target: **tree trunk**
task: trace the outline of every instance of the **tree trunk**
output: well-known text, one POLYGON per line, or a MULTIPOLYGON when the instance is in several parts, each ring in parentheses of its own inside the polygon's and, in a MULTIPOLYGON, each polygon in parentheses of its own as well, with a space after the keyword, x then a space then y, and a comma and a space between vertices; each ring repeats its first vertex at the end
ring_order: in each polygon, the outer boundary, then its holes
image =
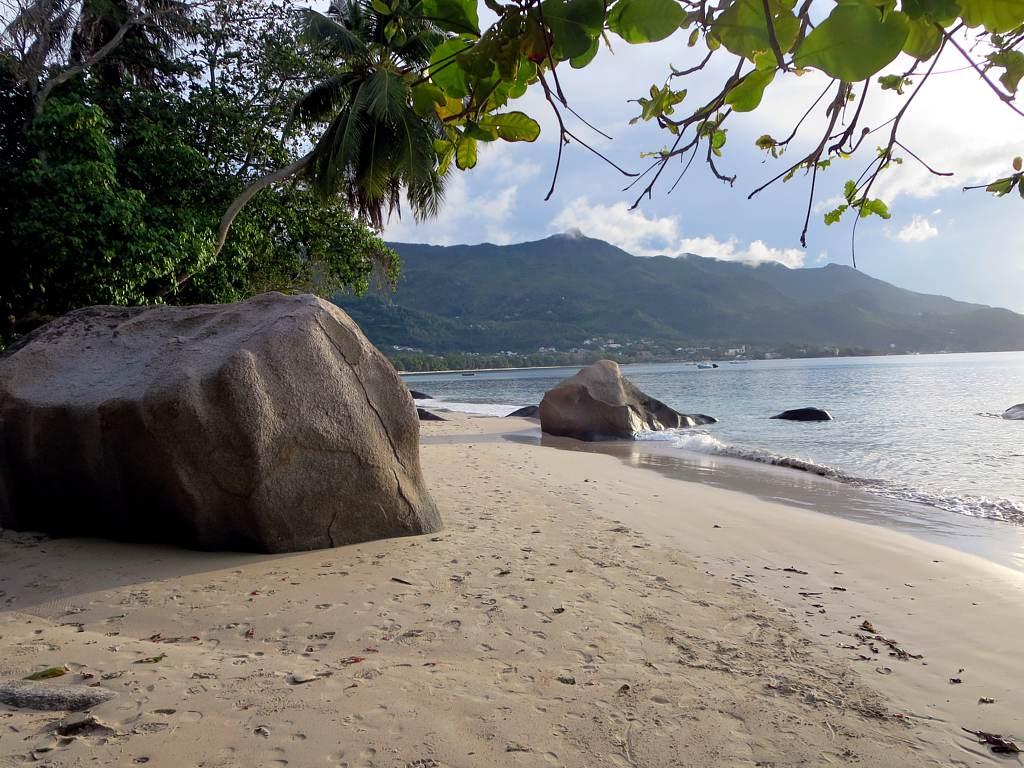
POLYGON ((218 256, 224 245, 230 228, 234 220, 250 199, 263 189, 274 184, 292 177, 296 175, 308 167, 312 158, 312 153, 309 153, 289 165, 269 173, 257 179, 248 185, 236 198, 231 204, 223 216, 220 224, 215 248, 214 257, 218 256))

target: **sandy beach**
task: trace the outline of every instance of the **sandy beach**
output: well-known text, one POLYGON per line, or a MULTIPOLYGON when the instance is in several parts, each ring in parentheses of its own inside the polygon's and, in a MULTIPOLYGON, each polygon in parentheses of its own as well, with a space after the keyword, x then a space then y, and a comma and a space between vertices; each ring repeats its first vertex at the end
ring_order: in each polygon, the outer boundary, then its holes
POLYGON ((9 531, 0 536, 0 681, 65 664, 69 672, 55 682, 98 684, 118 695, 92 711, 96 721, 66 737, 57 732, 65 715, 0 708, 0 765, 204 766, 652 766, 986 765, 1017 762, 992 752, 962 727, 1024 738, 1024 664, 1018 648, 1024 625, 1024 576, 1008 568, 900 533, 644 470, 614 455, 568 451, 499 438, 500 433, 537 428, 531 421, 446 415, 451 420, 423 424, 422 462, 447 528, 438 534, 283 556, 202 553, 88 540, 55 540, 9 531))

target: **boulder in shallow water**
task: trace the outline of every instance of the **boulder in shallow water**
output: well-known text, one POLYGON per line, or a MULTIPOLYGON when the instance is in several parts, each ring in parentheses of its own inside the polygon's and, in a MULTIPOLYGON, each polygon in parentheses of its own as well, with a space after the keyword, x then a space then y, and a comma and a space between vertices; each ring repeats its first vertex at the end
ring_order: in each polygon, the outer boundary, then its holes
POLYGON ((444 418, 423 408, 417 407, 416 410, 419 421, 447 421, 444 418))
POLYGON ((529 405, 520 408, 506 415, 506 417, 531 418, 535 419, 539 417, 539 406, 533 405, 529 405))
POLYGON ((798 421, 830 421, 834 419, 829 412, 823 409, 809 407, 787 410, 770 418, 775 419, 798 421))
POLYGON ((387 359, 373 347, 350 318, 336 306, 315 297, 271 293, 232 305, 137 308, 95 307, 73 312, 30 334, 0 360, 0 527, 72 535, 170 543, 205 549, 280 552, 315 549, 387 537, 432 532, 441 526, 440 516, 423 482, 418 455, 419 426, 409 392, 387 359))
POLYGON ((419 400, 434 399, 430 395, 414 390, 410 390, 410 394, 414 400, 419 400))
POLYGON ((546 393, 539 408, 542 430, 548 434, 566 436, 589 441, 607 439, 632 438, 637 432, 694 426, 708 422, 709 417, 695 417, 680 413, 644 393, 623 376, 618 365, 614 361, 601 360, 581 370, 546 393))
POLYGON ((1002 418, 1010 420, 1024 420, 1024 402, 1008 408, 1002 415, 1002 418))

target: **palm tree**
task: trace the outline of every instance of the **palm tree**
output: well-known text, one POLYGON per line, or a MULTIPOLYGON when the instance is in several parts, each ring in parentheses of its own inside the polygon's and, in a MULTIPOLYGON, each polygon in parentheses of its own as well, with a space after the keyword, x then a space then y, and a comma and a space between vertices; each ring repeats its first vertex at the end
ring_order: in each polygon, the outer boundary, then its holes
POLYGON ((115 53, 97 66, 97 76, 108 85, 118 84, 126 77, 139 86, 150 87, 155 84, 160 73, 173 70, 169 55, 182 43, 195 41, 195 31, 192 19, 193 9, 184 0, 147 0, 135 7, 133 0, 83 0, 77 24, 69 44, 69 60, 75 66, 93 58, 133 16, 139 19, 123 36, 115 53))
POLYGON ((383 0, 336 0, 327 14, 310 11, 305 12, 305 36, 308 42, 337 59, 336 73, 309 90, 295 106, 295 120, 307 126, 326 126, 310 152, 292 164, 253 181, 231 205, 221 222, 217 248, 222 247, 232 220, 253 195, 269 185, 296 176, 306 176, 323 197, 343 196, 356 214, 379 230, 389 214, 399 212, 402 191, 418 221, 436 215, 444 198, 445 176, 439 172, 434 141, 445 136, 442 121, 435 116, 421 117, 413 108, 410 88, 426 67, 433 49, 445 38, 435 26, 415 16, 410 0, 393 0, 389 15, 378 12, 383 0))
POLYGON ((119 81, 127 74, 138 84, 152 85, 159 71, 169 69, 168 55, 180 41, 194 39, 191 17, 192 10, 186 0, 13 0, 5 5, 12 18, 0 30, 0 53, 16 78, 25 84, 33 98, 34 114, 40 114, 50 93, 57 87, 88 70, 95 71, 110 84, 119 81))

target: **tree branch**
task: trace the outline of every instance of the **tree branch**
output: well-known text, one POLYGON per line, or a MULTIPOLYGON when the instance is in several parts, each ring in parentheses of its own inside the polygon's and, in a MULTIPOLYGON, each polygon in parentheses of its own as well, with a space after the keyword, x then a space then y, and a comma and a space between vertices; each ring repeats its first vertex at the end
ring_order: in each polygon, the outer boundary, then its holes
MULTIPOLYGON (((312 151, 294 162, 259 178, 250 183, 235 199, 227 209, 221 220, 215 245, 214 257, 218 256, 226 241, 229 230, 234 220, 249 201, 260 191, 274 184, 292 177, 304 170, 310 165, 312 158, 312 151)), ((192 274, 177 283, 179 285, 192 276, 192 274)))
POLYGON ((120 44, 129 30, 141 21, 140 15, 134 15, 121 26, 108 42, 82 63, 68 68, 47 80, 37 94, 34 105, 35 115, 40 115, 51 92, 58 86, 72 79, 81 73, 100 62, 116 49, 120 44))
POLYGON ((777 36, 769 4, 769 0, 762 0, 762 4, 765 15, 770 44, 778 65, 783 72, 788 72, 789 70, 784 58, 777 36))

